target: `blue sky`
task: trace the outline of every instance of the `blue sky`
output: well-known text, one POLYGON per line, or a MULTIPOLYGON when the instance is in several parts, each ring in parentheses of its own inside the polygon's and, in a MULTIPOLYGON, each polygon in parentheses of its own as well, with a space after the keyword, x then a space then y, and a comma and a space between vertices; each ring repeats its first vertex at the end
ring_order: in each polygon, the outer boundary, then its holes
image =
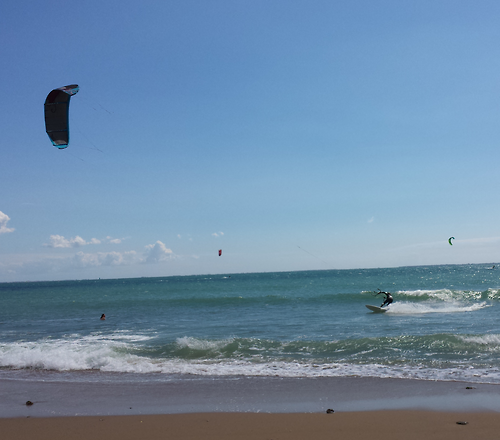
POLYGON ((0 281, 77 279, 445 264, 500 262, 500 151, 500 3, 493 1, 298 1, 294 0, 134 1, 3 1, 0 5, 1 104, 2 142, 0 165, 0 281), (63 151, 53 147, 45 132, 42 106, 51 89, 75 83, 81 87, 70 103, 70 146, 63 151), (453 247, 446 241, 455 236, 453 247))

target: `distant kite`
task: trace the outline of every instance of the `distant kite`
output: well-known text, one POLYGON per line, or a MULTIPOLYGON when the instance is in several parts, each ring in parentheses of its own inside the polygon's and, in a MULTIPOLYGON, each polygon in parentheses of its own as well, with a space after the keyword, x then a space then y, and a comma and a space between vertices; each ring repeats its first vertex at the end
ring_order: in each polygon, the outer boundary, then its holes
POLYGON ((221 248, 218 252, 218 255, 221 256, 222 255, 222 251, 221 248))
POLYGON ((452 240, 451 242, 452 238, 454 241, 455 237, 450 237, 448 240, 449 244, 452 245, 452 240))
POLYGON ((67 147, 69 143, 69 125, 68 121, 69 113, 69 105, 71 96, 76 94, 79 90, 79 85, 68 85, 51 91, 46 98, 44 106, 46 131, 54 146, 60 149, 63 149, 67 147))

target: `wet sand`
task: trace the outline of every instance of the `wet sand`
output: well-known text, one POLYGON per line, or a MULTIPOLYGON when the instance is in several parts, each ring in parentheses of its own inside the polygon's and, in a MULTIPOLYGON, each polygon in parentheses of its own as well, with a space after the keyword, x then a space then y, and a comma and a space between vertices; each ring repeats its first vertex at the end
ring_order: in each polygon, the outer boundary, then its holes
POLYGON ((259 439, 320 440, 324 439, 351 440, 393 440, 433 439, 450 440, 473 439, 477 440, 497 438, 500 431, 500 417, 498 413, 473 412, 469 413, 422 411, 369 411, 326 414, 304 414, 206 413, 154 415, 32 418, 33 417, 0 419, 0 432, 5 440, 23 440, 27 439, 48 440, 89 440, 111 440, 202 439, 233 440, 259 439), (468 422, 465 425, 456 422, 468 422))
POLYGON ((496 439, 500 430, 500 385, 460 382, 346 377, 328 378, 233 377, 217 378, 184 377, 165 380, 164 375, 148 376, 146 380, 128 375, 96 374, 66 377, 60 374, 8 373, 0 381, 0 431, 2 439, 11 440, 105 439, 110 440, 145 439, 265 439, 269 440, 290 439, 368 439, 373 440, 410 439, 496 439), (34 404, 25 405, 28 400, 34 404), (331 408, 334 413, 325 412, 331 408))
POLYGON ((94 374, 66 375, 55 373, 18 372, 1 375, 0 384, 0 417, 28 417, 92 416, 233 412, 272 413, 323 413, 330 407, 337 413, 363 411, 390 410, 421 410, 467 412, 500 412, 500 385, 445 381, 428 381, 405 379, 344 377, 322 378, 240 377, 201 377, 186 376, 165 381, 165 375, 94 374), (32 406, 25 406, 27 400, 34 402, 32 406))

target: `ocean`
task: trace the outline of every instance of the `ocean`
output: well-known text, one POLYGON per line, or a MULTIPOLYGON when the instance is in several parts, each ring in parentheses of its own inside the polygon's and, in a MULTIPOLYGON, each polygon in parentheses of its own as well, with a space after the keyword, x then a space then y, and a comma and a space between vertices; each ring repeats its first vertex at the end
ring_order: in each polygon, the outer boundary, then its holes
POLYGON ((220 378, 263 377, 304 378, 353 377, 398 378, 500 384, 500 269, 491 265, 450 265, 368 269, 229 274, 126 279, 0 283, 0 379, 21 380, 32 378, 73 382, 95 382, 116 377, 129 382, 177 382, 189 378, 220 378), (364 304, 381 306, 383 295, 375 295, 378 289, 392 292, 394 300, 385 314, 374 314, 364 304), (99 320, 104 312, 107 320, 99 320))

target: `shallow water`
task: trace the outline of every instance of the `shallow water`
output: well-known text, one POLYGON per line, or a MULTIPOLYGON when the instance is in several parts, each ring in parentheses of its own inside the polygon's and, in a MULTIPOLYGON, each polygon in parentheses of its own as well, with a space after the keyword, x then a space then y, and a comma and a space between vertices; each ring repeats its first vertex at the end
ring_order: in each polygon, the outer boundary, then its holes
POLYGON ((105 280, 19 283, 0 283, 0 378, 16 379, 27 373, 34 374, 55 373, 61 381, 93 381, 96 372, 131 373, 130 380, 179 380, 186 375, 218 377, 238 376, 319 377, 346 376, 408 378, 431 380, 458 380, 500 384, 500 330, 498 323, 500 300, 500 272, 489 265, 455 265, 380 269, 316 271, 105 280), (379 288, 393 293, 394 301, 386 314, 373 314, 365 308, 365 304, 380 305, 383 299, 374 293, 379 288), (103 312, 107 315, 105 322, 98 319, 103 312))

